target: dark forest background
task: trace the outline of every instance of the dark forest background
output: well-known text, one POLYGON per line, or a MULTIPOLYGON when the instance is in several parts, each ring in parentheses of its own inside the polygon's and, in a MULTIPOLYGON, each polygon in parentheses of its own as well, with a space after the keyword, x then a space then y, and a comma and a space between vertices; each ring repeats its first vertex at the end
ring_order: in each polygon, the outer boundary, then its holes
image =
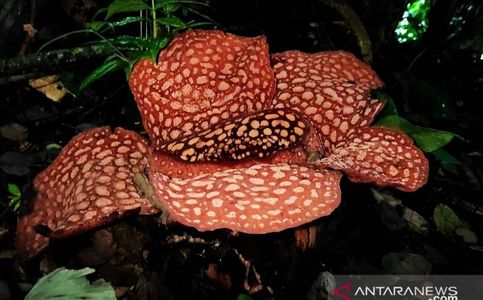
MULTIPOLYGON (((117 243, 112 257, 105 257, 95 245, 95 233, 52 244, 47 252, 26 263, 16 262, 13 238, 18 217, 33 197, 31 183, 36 174, 45 168, 72 136, 86 128, 105 125, 120 126, 142 132, 139 114, 122 72, 113 73, 90 86, 81 95, 76 92, 81 80, 103 61, 103 56, 78 63, 57 65, 52 61, 52 69, 70 92, 58 103, 28 85, 29 72, 0 73, 0 286, 0 299, 20 299, 40 276, 60 266, 75 268, 95 266, 99 275, 118 287, 126 287, 120 294, 127 299, 234 299, 244 292, 239 283, 244 279, 234 251, 239 251, 255 265, 265 287, 270 286, 274 295, 266 289, 251 296, 255 299, 311 299, 317 276, 326 271, 336 274, 383 274, 387 273, 416 274, 483 274, 483 192, 483 120, 481 110, 483 98, 483 3, 478 0, 434 0, 427 10, 427 16, 408 18, 418 31, 416 40, 402 42, 396 31, 411 1, 375 0, 299 0, 295 1, 243 0, 209 0, 201 12, 214 20, 216 28, 244 36, 266 35, 272 53, 293 49, 311 52, 339 49, 349 51, 369 62, 386 85, 381 92, 393 99, 401 116, 417 125, 452 132, 455 138, 441 152, 428 154, 431 170, 429 183, 416 193, 405 193, 389 190, 373 189, 370 185, 353 184, 344 179, 342 183, 343 202, 336 212, 317 225, 317 236, 314 247, 304 251, 296 247, 292 233, 235 237, 212 234, 202 236, 222 241, 221 246, 188 245, 165 246, 166 233, 141 217, 119 222, 106 229, 117 243), (470 232, 469 236, 444 233, 435 223, 435 207, 441 204, 450 207, 470 232), (223 267, 217 277, 207 279, 202 270, 213 261, 223 267), (418 228, 406 214, 408 210, 416 213, 427 222, 427 226, 418 228), (226 289, 220 274, 231 274, 233 285, 226 289), (422 30, 421 20, 428 25, 422 30)), ((34 53, 45 43, 64 33, 83 28, 98 9, 110 3, 103 0, 0 0, 0 61, 34 53), (37 31, 32 38, 28 38, 23 24, 30 24, 37 31)), ((92 37, 74 35, 50 45, 44 51, 74 48, 92 37)), ((175 233, 197 235, 192 231, 175 227, 175 233)), ((33 75, 51 75, 42 71, 33 75)))

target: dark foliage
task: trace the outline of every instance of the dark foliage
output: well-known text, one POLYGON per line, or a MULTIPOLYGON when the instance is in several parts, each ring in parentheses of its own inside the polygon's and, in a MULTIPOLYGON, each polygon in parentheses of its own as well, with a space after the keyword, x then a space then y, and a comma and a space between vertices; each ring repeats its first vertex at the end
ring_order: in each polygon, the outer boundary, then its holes
MULTIPOLYGON (((243 290, 245 271, 238 254, 249 261, 261 278, 264 289, 252 297, 265 300, 271 297, 266 287, 272 287, 275 299, 303 299, 320 272, 355 274, 378 274, 391 272, 400 267, 393 259, 396 252, 402 259, 422 261, 412 272, 431 272, 437 274, 478 274, 483 268, 482 242, 469 243, 460 236, 445 235, 438 231, 433 218, 434 208, 441 203, 451 207, 479 238, 483 240, 483 149, 481 107, 480 102, 483 89, 483 4, 477 0, 437 0, 430 13, 428 30, 419 41, 399 44, 394 32, 407 3, 403 1, 379 0, 347 1, 361 20, 372 43, 373 67, 385 83, 384 92, 392 97, 402 116, 414 123, 455 133, 457 137, 444 149, 460 162, 455 164, 439 155, 430 155, 431 172, 428 184, 416 193, 374 190, 368 185, 357 185, 343 180, 343 202, 333 215, 315 223, 317 230, 315 246, 304 252, 296 247, 292 231, 260 236, 232 236, 224 232, 201 234, 182 227, 168 231, 152 218, 130 219, 82 236, 54 242, 46 252, 25 264, 16 263, 13 240, 18 213, 9 206, 7 183, 17 184, 22 192, 23 211, 27 210, 33 195, 31 184, 33 177, 50 163, 60 149, 52 144, 65 145, 72 136, 88 127, 105 125, 118 126, 142 132, 139 114, 122 72, 112 74, 91 86, 78 96, 67 95, 60 103, 52 102, 22 81, 0 85, 0 126, 17 123, 25 127, 29 135, 16 141, 0 136, 0 226, 0 300, 8 294, 15 300, 25 294, 29 283, 34 283, 43 273, 60 266, 75 268, 90 266, 97 268, 97 275, 124 289, 121 293, 125 299, 235 299, 243 290), (416 231, 404 216, 405 208, 417 212, 429 223, 426 232, 416 231), (203 238, 207 243, 168 243, 169 235, 176 234, 203 238), (400 200, 395 206, 376 200, 375 194, 400 200), (206 272, 212 263, 217 266, 215 279, 206 272), (226 273, 231 284, 226 288, 226 273)), ((358 40, 337 11, 322 1, 312 0, 285 1, 253 0, 210 0, 206 13, 217 22, 220 29, 242 35, 266 35, 272 52, 294 49, 310 52, 337 49, 344 49, 361 56, 358 40)), ((0 0, 0 57, 16 56, 23 48, 28 54, 58 34, 79 28, 97 6, 84 10, 82 17, 65 9, 67 1, 26 1, 0 0), (26 42, 22 25, 31 22, 38 31, 36 38, 26 42)), ((61 74, 64 83, 73 90, 96 65, 96 61, 61 74)), ((55 48, 77 47, 83 36, 55 43, 55 48)), ((94 1, 100 8, 105 1, 94 1)), ((78 5, 89 1, 71 1, 78 5)))

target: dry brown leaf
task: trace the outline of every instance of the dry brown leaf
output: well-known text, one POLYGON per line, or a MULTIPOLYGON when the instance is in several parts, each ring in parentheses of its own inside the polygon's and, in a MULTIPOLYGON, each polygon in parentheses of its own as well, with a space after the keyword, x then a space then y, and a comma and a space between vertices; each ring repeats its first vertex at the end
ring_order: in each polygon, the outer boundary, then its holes
POLYGON ((69 92, 62 82, 59 79, 57 75, 48 75, 50 76, 39 77, 41 78, 33 79, 29 80, 29 85, 33 88, 41 92, 48 98, 55 102, 60 102, 65 95, 69 92))

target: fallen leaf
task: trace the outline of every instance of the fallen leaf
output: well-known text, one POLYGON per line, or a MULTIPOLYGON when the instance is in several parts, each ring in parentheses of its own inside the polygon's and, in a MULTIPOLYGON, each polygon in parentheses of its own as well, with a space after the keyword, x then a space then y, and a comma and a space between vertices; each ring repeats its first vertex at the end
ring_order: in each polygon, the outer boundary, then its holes
POLYGON ((4 138, 8 139, 12 141, 24 141, 27 139, 28 135, 28 130, 26 127, 16 123, 10 123, 0 127, 0 136, 4 138))
POLYGON ((435 224, 438 230, 443 234, 449 237, 456 236, 460 237, 465 243, 473 244, 478 242, 478 239, 475 233, 471 230, 470 226, 463 222, 452 209, 448 206, 440 203, 435 207, 433 215, 435 224))
POLYGON ((34 155, 27 153, 11 152, 7 152, 0 155, 0 169, 6 173, 10 175, 22 176, 27 175, 30 171, 30 166, 34 165, 36 159, 34 155))
POLYGON ((30 39, 32 39, 34 38, 36 33, 37 33, 37 29, 34 28, 32 24, 28 23, 23 25, 23 29, 28 35, 30 39))
POLYGON ((386 270, 390 274, 404 275, 419 274, 429 274, 431 270, 432 265, 426 258, 421 255, 412 253, 396 253, 392 252, 385 255, 382 259, 382 264, 386 270))
POLYGON ((29 80, 29 85, 33 88, 41 92, 48 98, 56 102, 60 102, 63 97, 69 92, 62 82, 59 79, 57 75, 50 75, 43 77, 29 80))
POLYGON ((474 244, 478 242, 478 239, 475 233, 471 230, 467 228, 462 227, 455 229, 455 234, 461 237, 465 243, 472 244, 474 244))
POLYGON ((394 230, 398 230, 403 228, 406 224, 411 230, 421 234, 427 234, 429 231, 429 224, 424 217, 417 212, 403 205, 402 201, 396 198, 389 193, 378 189, 370 188, 376 200, 382 206, 382 219, 387 228, 394 230))

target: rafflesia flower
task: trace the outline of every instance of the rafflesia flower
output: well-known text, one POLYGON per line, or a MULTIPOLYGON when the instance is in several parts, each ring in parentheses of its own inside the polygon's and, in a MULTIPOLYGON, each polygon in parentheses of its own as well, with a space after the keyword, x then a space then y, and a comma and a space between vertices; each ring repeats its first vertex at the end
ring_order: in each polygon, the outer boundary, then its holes
POLYGON ((277 84, 277 89, 271 106, 277 108, 289 107, 302 113, 310 119, 323 143, 324 157, 320 162, 324 166, 341 171, 349 176, 349 179, 355 182, 370 182, 380 186, 392 186, 404 191, 414 191, 426 183, 429 169, 427 160, 422 151, 413 145, 413 141, 401 131, 383 127, 368 127, 383 107, 385 102, 371 98, 370 93, 373 89, 383 87, 382 82, 368 66, 349 53, 339 51, 308 54, 297 51, 290 51, 271 56, 277 84))
POLYGON ((341 51, 310 54, 290 51, 270 56, 264 37, 241 37, 214 30, 191 30, 177 36, 159 54, 158 63, 143 58, 133 68, 129 83, 142 117, 143 124, 151 140, 151 145, 136 133, 119 128, 112 132, 106 127, 86 131, 73 138, 49 167, 37 176, 34 183, 37 194, 31 212, 22 217, 17 232, 19 253, 26 257, 33 256, 48 245, 49 238, 60 238, 86 231, 130 213, 151 214, 157 212, 134 183, 133 177, 139 173, 146 172, 159 202, 173 220, 202 231, 225 228, 240 232, 256 234, 275 232, 301 225, 330 214, 340 203, 340 170, 356 182, 371 182, 379 186, 392 186, 405 191, 415 191, 427 181, 428 163, 423 154, 404 133, 383 127, 369 127, 375 116, 385 106, 382 101, 371 99, 370 92, 382 86, 382 82, 368 66, 350 54, 341 51), (322 158, 316 161, 308 160, 315 152, 322 158))

